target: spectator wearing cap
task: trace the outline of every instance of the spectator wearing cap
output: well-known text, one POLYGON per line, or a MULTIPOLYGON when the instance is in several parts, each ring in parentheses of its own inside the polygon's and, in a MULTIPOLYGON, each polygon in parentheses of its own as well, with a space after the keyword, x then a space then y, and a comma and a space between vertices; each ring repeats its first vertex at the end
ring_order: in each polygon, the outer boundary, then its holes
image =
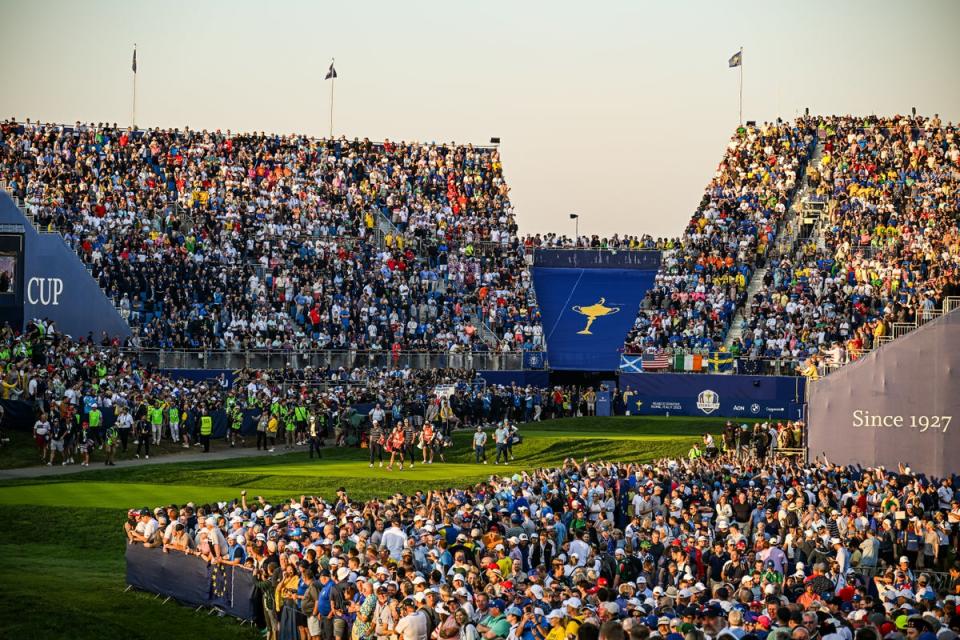
POLYGON ((584 624, 585 618, 581 610, 583 604, 580 598, 573 596, 564 601, 563 605, 565 609, 564 613, 566 621, 566 632, 568 637, 577 637, 580 627, 584 624))
POLYGON ((425 614, 419 610, 416 602, 413 598, 407 597, 400 604, 400 617, 392 631, 392 635, 403 640, 428 640, 429 636, 429 624, 425 614))
POLYGON ((544 640, 570 640, 568 633, 564 610, 559 608, 550 611, 546 616, 546 620, 549 627, 549 632, 545 635, 544 640))
POLYGON ((482 637, 488 640, 493 640, 499 638, 506 638, 510 631, 510 624, 504 615, 505 605, 502 599, 494 598, 489 601, 487 614, 482 618, 477 626, 477 630, 482 637))

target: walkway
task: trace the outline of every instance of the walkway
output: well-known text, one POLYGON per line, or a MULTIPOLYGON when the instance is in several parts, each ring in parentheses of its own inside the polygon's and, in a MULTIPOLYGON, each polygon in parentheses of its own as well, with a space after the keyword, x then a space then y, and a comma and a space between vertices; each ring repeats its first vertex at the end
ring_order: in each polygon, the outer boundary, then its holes
POLYGON ((241 448, 224 448, 204 454, 198 447, 192 447, 190 451, 186 451, 155 456, 148 461, 141 459, 130 459, 118 460, 114 466, 105 466, 102 461, 92 462, 89 467, 84 467, 79 464, 29 467, 14 469, 0 469, 0 480, 48 477, 73 474, 94 470, 104 471, 163 464, 202 462, 237 459, 251 457, 275 457, 290 453, 301 452, 306 460, 309 448, 302 446, 292 450, 278 448, 272 453, 251 447, 241 448))

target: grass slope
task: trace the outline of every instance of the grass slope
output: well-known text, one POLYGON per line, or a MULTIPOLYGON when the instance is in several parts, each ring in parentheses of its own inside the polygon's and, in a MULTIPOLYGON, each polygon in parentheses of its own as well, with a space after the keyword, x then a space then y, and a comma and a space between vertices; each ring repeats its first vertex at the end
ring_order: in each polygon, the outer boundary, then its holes
POLYGON ((77 639, 111 637, 157 639, 189 635, 208 638, 258 638, 258 633, 233 621, 214 618, 134 592, 125 593, 124 540, 120 529, 123 509, 160 504, 225 500, 238 496, 241 487, 272 500, 305 493, 330 497, 342 485, 357 499, 479 482, 488 476, 557 465, 568 457, 644 462, 664 456, 683 455, 703 431, 719 432, 723 421, 688 418, 619 417, 558 420, 520 428, 525 440, 515 451, 518 460, 505 467, 474 465, 469 433, 456 433, 454 449, 449 450, 448 463, 390 472, 366 466, 366 450, 340 449, 327 451, 321 461, 309 461, 305 451, 273 458, 268 463, 254 459, 182 463, 118 469, 95 469, 70 476, 0 482, 0 552, 15 560, 0 567, 0 589, 5 601, 0 610, 0 628, 6 637, 68 637, 77 639))

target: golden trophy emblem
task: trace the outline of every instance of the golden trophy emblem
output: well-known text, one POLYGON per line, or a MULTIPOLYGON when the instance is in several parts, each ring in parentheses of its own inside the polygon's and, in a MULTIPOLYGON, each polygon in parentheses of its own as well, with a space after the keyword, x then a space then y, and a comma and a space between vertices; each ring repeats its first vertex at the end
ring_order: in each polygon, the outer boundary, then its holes
POLYGON ((598 318, 616 313, 621 309, 618 307, 608 307, 604 304, 606 299, 601 297, 598 303, 585 307, 577 306, 573 306, 572 310, 587 317, 587 323, 583 330, 576 332, 580 335, 592 335, 590 329, 593 322, 598 318))

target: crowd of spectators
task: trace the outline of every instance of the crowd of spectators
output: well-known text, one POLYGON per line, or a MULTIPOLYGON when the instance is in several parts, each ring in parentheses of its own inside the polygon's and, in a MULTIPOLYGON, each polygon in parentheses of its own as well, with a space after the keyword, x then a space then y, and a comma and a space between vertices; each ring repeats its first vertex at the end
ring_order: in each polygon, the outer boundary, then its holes
POLYGON ((61 231, 136 330, 133 345, 145 347, 297 350, 334 349, 401 353, 541 350, 545 343, 527 259, 536 248, 657 249, 664 261, 624 348, 628 352, 668 349, 709 353, 722 343, 739 310, 752 310, 742 338, 731 347, 735 357, 813 359, 834 366, 855 358, 888 333, 891 323, 930 317, 944 296, 960 293, 960 234, 956 217, 960 156, 955 126, 936 117, 838 117, 828 115, 738 128, 681 239, 623 235, 570 237, 556 233, 519 237, 497 149, 457 145, 402 143, 183 130, 128 131, 104 124, 65 126, 4 122, 0 147, 0 182, 31 211, 39 227, 61 231), (770 249, 785 231, 786 210, 804 174, 815 197, 829 204, 817 236, 777 254, 770 249), (760 290, 748 301, 746 286, 759 265, 769 266, 760 290), (817 166, 806 166, 816 143, 823 151, 817 166))
POLYGON ((824 150, 817 166, 808 168, 807 179, 817 198, 827 203, 822 221, 789 254, 772 258, 762 287, 749 303, 752 312, 745 336, 735 349, 761 357, 814 357, 829 368, 858 358, 889 334, 891 324, 930 320, 945 296, 960 295, 960 226, 956 213, 960 207, 960 142, 955 125, 942 123, 939 118, 909 117, 875 118, 829 117, 817 118, 818 138, 824 150))
POLYGON ((127 541, 171 553, 183 553, 255 573, 259 622, 268 638, 372 639, 609 640, 664 638, 671 640, 953 640, 960 631, 960 565, 957 561, 960 508, 953 477, 935 481, 909 471, 835 466, 824 460, 806 463, 720 456, 636 464, 567 459, 562 467, 492 477, 474 486, 358 501, 343 487, 332 497, 305 496, 276 503, 242 496, 227 503, 177 505, 129 510, 125 527, 127 541))
POLYGON ((501 339, 489 347, 507 349, 535 348, 532 327, 539 324, 497 149, 467 145, 402 143, 181 129, 130 131, 106 124, 50 125, 4 121, 0 149, 0 183, 25 205, 39 227, 63 234, 137 331, 137 345, 173 348, 355 348, 373 350, 447 351, 489 348, 476 333, 484 319, 501 339))
POLYGON ((639 352, 646 348, 701 349, 708 352, 722 344, 736 309, 745 303, 747 283, 758 266, 764 263, 768 251, 781 231, 781 225, 814 146, 816 127, 813 119, 801 118, 792 123, 779 122, 739 128, 729 142, 725 155, 680 240, 674 243, 674 248, 664 251, 662 265, 624 348, 629 352, 639 352))
MULTIPOLYGON (((227 414, 226 443, 242 446, 243 413, 252 412, 257 424, 257 448, 294 447, 329 442, 334 445, 357 444, 374 417, 387 427, 408 418, 419 431, 429 421, 447 433, 457 427, 489 426, 506 420, 515 423, 596 414, 598 388, 573 386, 487 385, 473 369, 359 368, 245 369, 206 380, 167 376, 152 366, 144 366, 115 340, 73 339, 58 332, 52 322, 33 321, 21 335, 6 327, 0 336, 0 398, 24 403, 33 416, 33 433, 40 463, 89 465, 91 457, 110 465, 120 458, 148 456, 161 444, 186 447, 202 444, 202 418, 220 410, 227 414), (351 430, 357 437, 351 444, 347 437, 351 430)), ((629 390, 612 401, 614 412, 625 413, 632 394, 629 390)))

